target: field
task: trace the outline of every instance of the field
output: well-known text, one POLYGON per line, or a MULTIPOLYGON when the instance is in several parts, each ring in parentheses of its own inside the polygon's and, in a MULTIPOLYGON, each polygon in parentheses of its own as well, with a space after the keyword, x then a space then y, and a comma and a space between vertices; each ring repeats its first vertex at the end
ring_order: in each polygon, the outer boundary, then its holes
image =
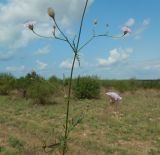
MULTIPOLYGON (((70 112, 73 118, 76 115, 80 115, 83 110, 84 114, 84 117, 82 121, 73 131, 70 136, 69 144, 68 155, 111 155, 109 154, 118 155, 156 155, 160 154, 160 91, 153 89, 146 90, 142 89, 134 92, 126 92, 122 93, 123 100, 117 108, 109 103, 109 99, 105 96, 103 90, 101 93, 101 99, 81 100, 72 99, 70 112)), ((66 106, 63 98, 57 98, 57 103, 50 105, 40 105, 32 104, 28 101, 24 99, 13 99, 7 96, 0 96, 0 155, 33 155, 54 154, 58 154, 58 150, 54 153, 44 153, 42 148, 44 140, 48 144, 54 143, 63 131, 63 127, 65 114, 65 108, 66 106)))

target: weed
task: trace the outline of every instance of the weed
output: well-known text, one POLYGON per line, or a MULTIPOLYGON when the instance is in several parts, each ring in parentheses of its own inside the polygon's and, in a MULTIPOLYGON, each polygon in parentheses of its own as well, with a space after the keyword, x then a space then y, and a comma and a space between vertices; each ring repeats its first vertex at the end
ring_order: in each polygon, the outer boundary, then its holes
POLYGON ((14 148, 21 149, 23 147, 24 143, 22 140, 20 140, 17 138, 13 136, 10 136, 8 139, 8 141, 9 145, 13 147, 14 148))

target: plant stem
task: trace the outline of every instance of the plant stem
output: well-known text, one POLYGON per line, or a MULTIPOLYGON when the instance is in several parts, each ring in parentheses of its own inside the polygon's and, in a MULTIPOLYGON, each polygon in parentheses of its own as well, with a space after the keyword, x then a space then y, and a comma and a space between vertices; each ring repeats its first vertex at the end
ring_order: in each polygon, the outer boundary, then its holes
POLYGON ((80 27, 79 31, 77 44, 76 49, 78 53, 79 44, 82 30, 83 22, 84 17, 87 6, 88 2, 88 0, 86 0, 85 6, 83 12, 81 20, 80 27))
POLYGON ((64 141, 63 151, 62 154, 64 155, 66 151, 67 144, 68 132, 68 127, 69 113, 70 102, 71 90, 72 83, 73 73, 75 63, 76 57, 77 56, 75 52, 72 64, 72 66, 70 74, 69 86, 68 91, 67 107, 66 114, 65 130, 64 141))
MULTIPOLYGON (((77 43, 75 49, 74 46, 71 45, 68 39, 64 34, 59 28, 60 27, 57 27, 59 30, 65 38, 71 47, 74 53, 74 56, 71 69, 70 76, 69 84, 68 95, 67 105, 66 116, 65 128, 64 143, 63 150, 62 154, 64 155, 66 151, 67 144, 68 132, 68 127, 69 115, 70 101, 71 91, 72 83, 73 73, 75 62, 78 52, 79 44, 82 30, 83 22, 84 17, 88 2, 88 0, 86 0, 85 6, 83 12, 82 16, 79 30, 77 43)), ((56 25, 57 26, 59 26, 56 23, 55 19, 54 21, 56 25)))

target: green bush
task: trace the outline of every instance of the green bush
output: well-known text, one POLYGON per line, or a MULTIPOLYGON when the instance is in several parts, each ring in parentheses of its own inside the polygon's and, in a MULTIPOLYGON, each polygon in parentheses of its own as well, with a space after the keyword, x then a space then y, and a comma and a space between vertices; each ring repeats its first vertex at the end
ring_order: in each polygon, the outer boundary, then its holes
POLYGON ((62 81, 60 79, 53 75, 53 76, 50 77, 48 81, 53 85, 54 85, 55 88, 56 86, 57 90, 61 84, 62 86, 62 81))
POLYGON ((0 94, 3 95, 8 95, 10 91, 14 89, 16 80, 11 74, 4 73, 0 73, 0 94))
POLYGON ((74 80, 74 84, 73 88, 75 96, 79 99, 86 99, 84 98, 90 99, 95 98, 99 98, 100 94, 100 83, 98 78, 94 76, 88 76, 84 77, 78 78, 74 80))
POLYGON ((56 92, 54 85, 53 85, 49 82, 45 80, 35 80, 27 89, 26 94, 27 98, 32 99, 34 103, 41 104, 46 104, 50 102, 49 98, 56 92))
POLYGON ((131 79, 127 80, 101 80, 101 83, 102 87, 109 89, 115 89, 121 92, 129 91, 133 92, 139 89, 160 89, 160 80, 140 80, 134 79, 131 79))
POLYGON ((25 77, 21 77, 18 79, 17 80, 16 85, 16 89, 20 91, 21 92, 23 97, 27 97, 26 94, 27 96, 27 91, 29 87, 33 85, 36 81, 40 81, 44 80, 43 77, 39 76, 35 71, 31 71, 33 72, 27 74, 25 77))

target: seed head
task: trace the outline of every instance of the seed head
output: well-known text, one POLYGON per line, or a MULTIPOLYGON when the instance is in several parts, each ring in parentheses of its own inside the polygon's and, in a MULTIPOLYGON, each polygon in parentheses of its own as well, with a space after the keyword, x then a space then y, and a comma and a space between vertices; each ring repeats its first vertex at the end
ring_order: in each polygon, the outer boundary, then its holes
POLYGON ((50 6, 48 9, 48 15, 52 18, 54 19, 55 17, 55 13, 54 8, 53 10, 50 6))
POLYGON ((94 19, 94 23, 93 21, 94 25, 97 25, 98 21, 97 23, 97 19, 94 19))

